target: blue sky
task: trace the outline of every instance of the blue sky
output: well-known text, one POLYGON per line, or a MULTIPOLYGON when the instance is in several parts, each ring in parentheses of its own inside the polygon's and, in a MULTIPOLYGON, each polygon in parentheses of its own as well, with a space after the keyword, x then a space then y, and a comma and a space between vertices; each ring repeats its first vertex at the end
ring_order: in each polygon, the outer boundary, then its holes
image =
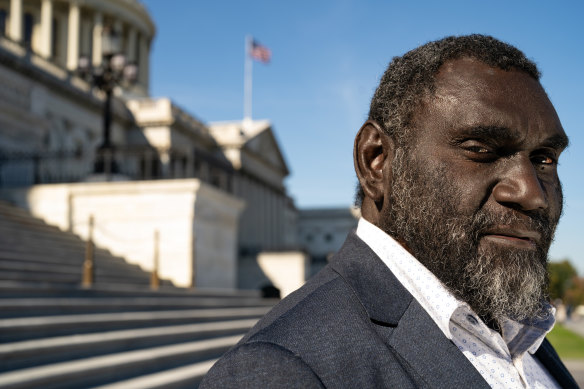
POLYGON ((370 98, 380 77, 391 58, 428 41, 449 35, 476 33, 489 34, 517 46, 538 64, 543 74, 542 81, 571 140, 571 145, 560 161, 560 171, 566 202, 563 216, 550 254, 552 259, 569 258, 584 276, 584 242, 582 222, 584 218, 584 137, 582 133, 584 105, 584 22, 584 2, 578 1, 413 1, 233 1, 143 0, 158 28, 151 56, 151 95, 166 96, 204 122, 241 119, 243 114, 243 84, 244 38, 248 33, 272 50, 271 64, 253 63, 253 118, 270 119, 291 172, 287 182, 288 191, 299 207, 331 206, 347 206, 351 204, 356 180, 353 170, 352 153, 354 135, 366 117, 370 98))

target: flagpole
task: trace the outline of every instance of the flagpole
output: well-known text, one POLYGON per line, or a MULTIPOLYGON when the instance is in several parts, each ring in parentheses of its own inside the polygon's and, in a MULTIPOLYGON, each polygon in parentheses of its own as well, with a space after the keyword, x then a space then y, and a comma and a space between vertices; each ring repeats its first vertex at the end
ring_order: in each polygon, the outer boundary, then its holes
POLYGON ((253 64, 252 59, 250 54, 252 43, 252 38, 250 34, 245 37, 245 50, 244 73, 244 121, 243 119, 244 126, 251 124, 252 118, 252 68, 253 64))

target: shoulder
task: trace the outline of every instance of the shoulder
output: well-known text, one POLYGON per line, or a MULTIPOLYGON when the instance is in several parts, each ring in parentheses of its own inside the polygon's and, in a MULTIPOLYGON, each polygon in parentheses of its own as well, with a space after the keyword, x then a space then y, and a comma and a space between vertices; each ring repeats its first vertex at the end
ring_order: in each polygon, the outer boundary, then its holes
MULTIPOLYGON (((308 387, 376 387, 388 377, 395 378, 394 382, 403 382, 402 387, 408 387, 409 378, 403 371, 400 360, 381 338, 356 294, 343 278, 329 268, 324 271, 298 291, 285 299, 269 313, 231 350, 213 367, 205 378, 203 388, 226 387, 308 387)), ((383 327, 387 334, 392 328, 383 327)))
POLYGON ((279 345, 268 342, 251 342, 240 345, 227 354, 218 362, 212 368, 201 383, 200 388, 244 388, 251 387, 274 388, 322 388, 323 386, 320 380, 307 364, 297 355, 279 345))
POLYGON ((256 324, 252 330, 211 369, 204 381, 205 387, 274 387, 287 387, 280 384, 280 379, 293 383, 293 387, 382 387, 387 386, 410 387, 411 381, 401 358, 388 343, 393 331, 411 298, 395 281, 389 281, 393 276, 366 246, 350 237, 345 245, 328 266, 301 288, 284 299, 256 324))
POLYGON ((342 332, 351 327, 351 323, 357 321, 361 322, 367 318, 367 313, 360 303, 359 299, 343 279, 331 268, 327 267, 298 290, 285 298, 257 323, 254 327, 243 339, 240 344, 248 342, 270 342, 298 352, 307 348, 316 347, 314 342, 323 343, 329 343, 342 332))
MULTIPOLYGON (((323 387, 322 383, 310 366, 310 362, 303 359, 308 349, 317 346, 313 336, 323 324, 322 317, 331 301, 321 295, 333 296, 339 292, 338 275, 329 269, 325 269, 300 289, 284 299, 262 318, 242 340, 219 360, 206 375, 200 388, 276 387, 280 388, 295 387, 323 387), (337 293, 330 293, 334 288, 337 293)), ((324 339, 320 339, 320 343, 328 342, 324 339)))

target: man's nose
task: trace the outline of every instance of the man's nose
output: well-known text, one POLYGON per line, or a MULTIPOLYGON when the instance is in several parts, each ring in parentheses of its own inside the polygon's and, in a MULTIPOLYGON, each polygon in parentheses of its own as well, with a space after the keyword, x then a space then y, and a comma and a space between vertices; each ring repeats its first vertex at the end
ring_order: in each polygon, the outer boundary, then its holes
POLYGON ((528 156, 518 156, 516 160, 510 161, 498 183, 493 187, 493 195, 496 201, 502 204, 523 210, 529 210, 544 209, 548 207, 548 201, 546 192, 537 174, 536 168, 528 156))

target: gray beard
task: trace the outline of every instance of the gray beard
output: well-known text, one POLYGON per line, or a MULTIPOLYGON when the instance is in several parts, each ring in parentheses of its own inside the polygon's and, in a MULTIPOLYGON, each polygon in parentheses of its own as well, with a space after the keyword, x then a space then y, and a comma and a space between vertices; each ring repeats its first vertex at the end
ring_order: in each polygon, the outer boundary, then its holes
POLYGON ((443 169, 427 169, 408 158, 406 149, 399 148, 392 164, 393 184, 388 214, 383 216, 380 228, 407 246, 411 253, 426 267, 442 281, 457 298, 468 303, 475 312, 489 322, 497 322, 504 317, 516 320, 533 320, 547 316, 543 308, 547 295, 548 284, 547 267, 547 254, 559 217, 552 221, 547 211, 521 212, 509 209, 505 214, 496 214, 482 207, 472 213, 461 211, 458 206, 458 201, 462 196, 462 191, 454 185, 448 186, 448 173, 443 169), (510 225, 521 226, 538 231, 542 236, 536 251, 505 248, 483 249, 479 247, 481 232, 494 225, 510 225))

